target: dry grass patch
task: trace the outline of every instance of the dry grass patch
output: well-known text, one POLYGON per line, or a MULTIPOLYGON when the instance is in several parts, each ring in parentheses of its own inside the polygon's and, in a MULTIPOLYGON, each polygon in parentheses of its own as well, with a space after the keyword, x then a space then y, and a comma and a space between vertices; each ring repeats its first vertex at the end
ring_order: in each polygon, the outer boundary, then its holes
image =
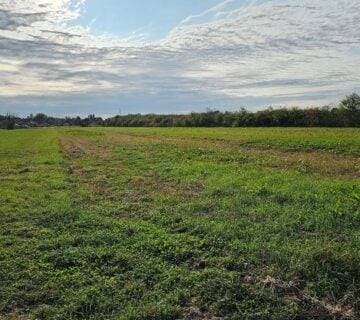
POLYGON ((278 296, 282 296, 284 300, 293 303, 304 306, 303 315, 305 318, 316 319, 322 319, 330 317, 334 319, 353 320, 357 319, 355 310, 357 302, 350 295, 347 299, 345 294, 343 299, 337 301, 334 299, 326 298, 318 299, 312 296, 305 291, 300 289, 300 285, 298 280, 290 281, 289 282, 277 279, 269 275, 262 275, 253 273, 244 277, 244 282, 251 288, 262 291, 269 290, 278 296))
POLYGON ((344 178, 360 178, 360 159, 354 156, 334 154, 326 152, 281 151, 271 148, 267 149, 241 146, 237 143, 226 141, 209 140, 188 138, 179 138, 159 136, 146 136, 118 134, 110 134, 106 136, 106 140, 109 144, 116 145, 120 145, 133 146, 145 144, 162 144, 171 147, 178 147, 186 149, 186 147, 204 149, 204 151, 214 149, 224 154, 225 158, 227 154, 231 154, 231 161, 236 163, 238 154, 241 163, 245 162, 275 169, 288 170, 292 170, 304 173, 315 174, 321 176, 344 178))
POLYGON ((106 146, 99 146, 89 140, 76 137, 64 136, 62 135, 58 137, 60 148, 70 159, 76 159, 81 157, 85 155, 94 156, 101 159, 107 159, 111 158, 112 154, 106 146))

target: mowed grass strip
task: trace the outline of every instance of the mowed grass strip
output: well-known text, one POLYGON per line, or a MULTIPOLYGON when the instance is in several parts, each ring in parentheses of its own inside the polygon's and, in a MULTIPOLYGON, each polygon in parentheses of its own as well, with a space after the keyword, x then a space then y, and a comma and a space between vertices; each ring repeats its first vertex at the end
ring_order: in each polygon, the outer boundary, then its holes
POLYGON ((104 134, 104 130, 115 133, 121 133, 129 135, 183 138, 187 139, 190 138, 198 140, 222 141, 227 143, 231 143, 234 147, 239 146, 252 148, 271 149, 273 148, 288 151, 316 151, 329 152, 333 154, 346 154, 360 156, 360 134, 358 128, 102 128, 100 129, 104 134))
POLYGON ((358 179, 360 176, 360 158, 353 155, 342 155, 334 153, 299 150, 290 152, 273 147, 272 148, 246 147, 227 141, 220 141, 216 140, 173 137, 169 137, 160 135, 153 136, 143 135, 124 134, 120 132, 113 132, 108 134, 106 142, 113 144, 129 145, 138 143, 142 144, 146 143, 151 144, 181 147, 183 152, 188 152, 188 157, 193 157, 195 152, 202 152, 201 156, 207 153, 209 157, 215 158, 219 162, 235 163, 259 166, 282 170, 290 170, 298 172, 339 178, 344 176, 348 179, 358 179))
POLYGON ((358 150, 359 130, 317 129, 300 130, 305 142, 296 144, 297 129, 131 129, 91 128, 87 129, 55 129, 0 132, 1 153, 0 240, 0 314, 2 318, 47 319, 243 319, 356 319, 359 315, 360 215, 359 211, 358 150), (236 134, 248 138, 239 148, 236 134), (324 170, 325 163, 332 160, 338 165, 331 164, 324 170), (281 139, 279 131, 287 135, 281 139))

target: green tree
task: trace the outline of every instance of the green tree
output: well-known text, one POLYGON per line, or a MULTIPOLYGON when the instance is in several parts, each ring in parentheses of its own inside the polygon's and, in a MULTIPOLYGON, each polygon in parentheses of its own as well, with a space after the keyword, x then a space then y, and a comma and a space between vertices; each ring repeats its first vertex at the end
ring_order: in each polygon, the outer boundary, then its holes
POLYGON ((15 115, 13 114, 8 113, 6 116, 6 129, 11 130, 15 129, 16 119, 15 115))
POLYGON ((44 114, 42 113, 38 113, 38 115, 37 113, 33 119, 33 121, 37 123, 37 124, 41 124, 45 123, 48 117, 44 114))
POLYGON ((348 110, 357 111, 355 110, 360 110, 360 97, 358 94, 354 93, 353 93, 341 101, 340 106, 342 108, 348 110))

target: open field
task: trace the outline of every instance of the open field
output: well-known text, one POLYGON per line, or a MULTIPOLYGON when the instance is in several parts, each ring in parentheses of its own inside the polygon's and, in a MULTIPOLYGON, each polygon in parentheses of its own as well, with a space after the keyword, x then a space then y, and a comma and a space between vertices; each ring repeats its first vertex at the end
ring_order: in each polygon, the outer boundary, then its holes
POLYGON ((360 319, 360 129, 248 129, 83 128, 0 131, 0 319, 264 319, 360 319))

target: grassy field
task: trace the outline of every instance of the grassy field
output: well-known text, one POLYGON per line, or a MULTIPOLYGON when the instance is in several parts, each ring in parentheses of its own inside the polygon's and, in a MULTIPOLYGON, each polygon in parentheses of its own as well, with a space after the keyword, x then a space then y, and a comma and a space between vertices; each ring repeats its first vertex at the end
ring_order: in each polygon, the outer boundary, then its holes
POLYGON ((360 160, 360 129, 251 129, 79 128, 55 129, 0 131, 0 319, 259 319, 360 319, 360 160))

